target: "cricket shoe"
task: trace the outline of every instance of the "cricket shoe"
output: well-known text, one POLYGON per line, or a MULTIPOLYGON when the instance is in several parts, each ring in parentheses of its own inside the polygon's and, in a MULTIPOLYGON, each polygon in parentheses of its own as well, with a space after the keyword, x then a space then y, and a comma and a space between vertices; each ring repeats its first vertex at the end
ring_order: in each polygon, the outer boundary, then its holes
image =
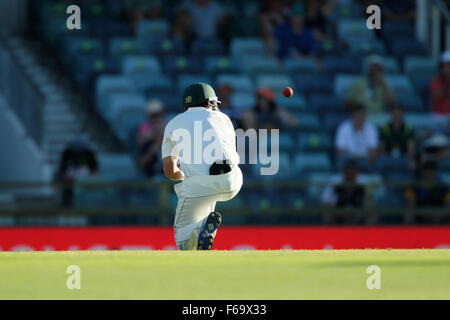
POLYGON ((222 222, 222 217, 220 213, 216 212, 211 212, 207 218, 204 224, 202 229, 199 234, 198 239, 198 250, 211 250, 213 246, 214 239, 214 235, 217 230, 222 222))

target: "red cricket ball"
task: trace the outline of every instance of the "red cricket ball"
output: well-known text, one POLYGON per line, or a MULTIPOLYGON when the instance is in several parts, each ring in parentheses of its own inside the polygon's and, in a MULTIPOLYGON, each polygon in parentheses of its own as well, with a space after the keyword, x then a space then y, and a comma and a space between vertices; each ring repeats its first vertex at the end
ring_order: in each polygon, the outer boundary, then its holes
POLYGON ((285 87, 282 92, 283 95, 288 98, 292 96, 293 94, 293 89, 290 87, 285 87))

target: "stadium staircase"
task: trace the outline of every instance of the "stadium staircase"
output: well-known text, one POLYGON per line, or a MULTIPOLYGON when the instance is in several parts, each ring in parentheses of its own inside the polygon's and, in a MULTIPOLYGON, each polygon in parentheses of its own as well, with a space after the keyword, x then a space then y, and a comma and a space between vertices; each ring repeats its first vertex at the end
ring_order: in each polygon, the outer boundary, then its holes
POLYGON ((98 152, 115 152, 117 148, 113 137, 108 136, 108 130, 86 107, 82 96, 74 89, 70 79, 62 73, 57 61, 43 44, 29 39, 15 37, 6 41, 6 45, 15 63, 28 78, 39 93, 43 97, 41 120, 39 137, 34 137, 47 162, 52 168, 53 172, 57 169, 59 158, 61 153, 69 142, 77 138, 81 138, 90 143, 93 149, 98 152))

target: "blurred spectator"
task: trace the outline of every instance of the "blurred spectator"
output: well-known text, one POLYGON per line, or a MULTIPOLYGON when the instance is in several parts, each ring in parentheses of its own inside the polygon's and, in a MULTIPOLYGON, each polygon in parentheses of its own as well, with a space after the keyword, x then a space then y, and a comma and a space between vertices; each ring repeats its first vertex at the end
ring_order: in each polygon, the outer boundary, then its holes
POLYGON ((189 11, 185 8, 181 8, 176 11, 174 20, 172 25, 172 29, 173 37, 177 40, 181 42, 186 50, 189 51, 195 37, 192 24, 192 17, 189 11))
POLYGON ((218 31, 221 24, 224 20, 226 16, 226 12, 224 8, 216 1, 208 0, 187 0, 180 6, 192 15, 193 23, 193 28, 195 36, 199 39, 210 39, 214 38, 218 35, 218 31))
POLYGON ((412 164, 414 160, 415 150, 414 131, 409 125, 404 122, 403 108, 399 103, 395 103, 390 107, 391 121, 382 127, 379 132, 380 142, 380 153, 388 155, 394 158, 407 157, 411 164, 412 164))
POLYGON ((312 55, 316 53, 317 49, 317 41, 312 32, 305 24, 305 16, 304 7, 299 3, 297 3, 292 10, 291 16, 289 17, 282 23, 277 26, 274 31, 274 36, 279 46, 277 56, 282 59, 291 56, 297 56, 312 55))
POLYGON ((127 0, 125 6, 125 14, 129 20, 133 30, 136 31, 136 28, 140 21, 145 19, 146 20, 158 19, 163 18, 164 9, 163 5, 162 0, 127 0))
POLYGON ((217 92, 219 98, 221 102, 220 106, 220 110, 228 116, 229 116, 232 122, 234 127, 237 128, 241 126, 240 116, 233 108, 231 101, 231 97, 233 93, 233 89, 230 85, 225 83, 225 84, 220 85, 217 92))
POLYGON ((286 110, 277 106, 275 98, 275 94, 270 88, 260 88, 257 92, 257 102, 253 109, 245 111, 242 115, 242 122, 244 129, 254 128, 255 129, 272 129, 293 128, 297 126, 297 119, 286 110))
POLYGON ((441 133, 437 133, 426 139, 422 144, 422 149, 419 155, 419 162, 424 163, 428 161, 439 161, 450 157, 450 145, 449 138, 445 135, 441 133))
POLYGON ((439 68, 440 74, 431 81, 431 86, 432 112, 439 114, 450 114, 450 51, 445 51, 442 55, 439 68))
POLYGON ((137 140, 139 151, 138 165, 147 177, 151 177, 158 172, 157 164, 159 163, 159 153, 162 141, 166 120, 164 115, 162 103, 158 100, 150 100, 147 107, 147 112, 148 120, 141 124, 138 129, 137 140))
POLYGON ((331 28, 331 23, 329 19, 330 14, 334 7, 337 2, 336 0, 306 0, 306 18, 305 23, 307 27, 311 29, 314 34, 316 38, 321 39, 321 40, 327 38, 327 34, 331 28))
POLYGON ((413 23, 415 22, 416 6, 416 1, 406 0, 398 0, 394 1, 390 0, 361 0, 364 9, 371 5, 376 5, 380 6, 382 15, 382 19, 393 22, 408 22, 413 23))
POLYGON ((378 56, 371 56, 368 60, 365 71, 366 75, 354 82, 349 91, 346 98, 347 104, 351 107, 356 104, 361 104, 366 107, 367 111, 370 113, 379 113, 384 111, 386 106, 394 102, 394 97, 391 88, 385 81, 384 76, 382 62, 382 58, 378 56))
POLYGON ((274 31, 277 25, 281 24, 289 7, 285 5, 282 1, 268 0, 262 2, 260 7, 259 22, 261 31, 261 35, 266 45, 267 50, 270 55, 275 55, 275 44, 274 31))
MULTIPOLYGON (((350 159, 344 164, 342 173, 334 176, 324 190, 321 196, 321 201, 326 207, 339 208, 361 208, 365 205, 366 191, 365 187, 367 183, 367 180, 365 176, 360 174, 360 171, 357 160, 350 159)), ((326 217, 327 223, 330 223, 331 216, 326 217)))
POLYGON ((82 139, 77 139, 68 144, 68 145, 63 151, 61 155, 59 167, 56 177, 57 181, 58 182, 63 184, 62 193, 62 206, 73 206, 73 185, 78 179, 96 174, 98 170, 98 164, 96 155, 87 143, 82 139))
MULTIPOLYGON (((408 208, 450 208, 450 194, 448 186, 444 182, 439 181, 438 177, 437 164, 433 161, 426 161, 421 168, 418 183, 408 188, 405 193, 408 208)), ((406 222, 411 223, 413 219, 411 214, 408 214, 406 222)), ((425 221, 430 221, 431 217, 423 217, 425 221)))
POLYGON ((376 127, 374 126, 366 120, 366 111, 363 105, 356 105, 352 108, 351 119, 347 120, 340 124, 337 130, 335 141, 335 144, 338 156, 346 158, 349 157, 363 158, 371 161, 375 159, 377 153, 378 143, 378 135, 376 127))

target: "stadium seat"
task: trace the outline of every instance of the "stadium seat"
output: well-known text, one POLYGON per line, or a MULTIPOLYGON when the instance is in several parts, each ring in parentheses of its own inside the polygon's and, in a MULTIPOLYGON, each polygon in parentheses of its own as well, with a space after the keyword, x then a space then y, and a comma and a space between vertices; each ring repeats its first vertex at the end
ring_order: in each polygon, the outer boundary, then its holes
POLYGON ((147 50, 144 44, 136 39, 132 38, 112 38, 109 43, 110 49, 110 55, 120 57, 126 55, 145 55, 147 50))
POLYGON ((126 144, 130 143, 131 139, 129 138, 135 138, 136 130, 140 123, 142 123, 146 118, 146 114, 143 108, 137 109, 127 109, 119 111, 116 116, 112 120, 112 126, 117 136, 126 144))
POLYGON ((151 39, 159 38, 161 39, 167 37, 169 34, 170 28, 168 20, 140 20, 137 26, 137 37, 140 38, 153 38, 151 39))
POLYGON ((398 38, 407 38, 414 39, 415 37, 415 27, 413 24, 401 22, 397 22, 385 21, 387 22, 383 22, 383 25, 381 29, 381 34, 383 39, 398 38))
POLYGON ((111 57, 104 57, 96 55, 83 55, 75 58, 75 62, 73 65, 72 71, 75 75, 76 80, 81 84, 87 88, 89 84, 90 77, 96 74, 112 74, 119 73, 121 69, 120 63, 115 59, 111 57))
POLYGON ((404 107, 404 111, 409 112, 420 112, 425 111, 425 108, 423 103, 421 99, 414 93, 396 92, 395 95, 396 101, 400 103, 404 107))
POLYGON ((99 168, 99 172, 100 176, 111 179, 116 180, 131 180, 137 178, 138 174, 136 166, 134 161, 129 154, 106 154, 102 153, 98 155, 99 168))
POLYGON ((161 73, 161 68, 158 59, 152 56, 125 56, 122 61, 122 69, 123 73, 128 75, 132 74, 147 73, 145 74, 154 73, 161 73))
POLYGON ((314 93, 309 96, 308 105, 309 109, 315 112, 325 113, 326 112, 346 112, 343 102, 342 98, 337 97, 332 94, 314 93))
POLYGON ((447 159, 443 159, 438 162, 438 167, 439 171, 443 172, 450 173, 450 160, 448 157, 447 159))
POLYGON ((104 98, 106 94, 114 92, 135 92, 137 89, 131 78, 123 76, 117 75, 102 75, 97 78, 96 83, 96 99, 98 107, 102 108, 105 102, 104 98))
POLYGON ((164 71, 170 75, 177 75, 181 73, 189 73, 193 74, 202 73, 204 68, 202 62, 199 58, 192 57, 176 56, 169 56, 164 59, 164 71))
POLYGON ((410 75, 411 80, 415 90, 420 96, 425 107, 424 111, 425 110, 430 110, 430 87, 431 81, 434 76, 435 75, 423 74, 416 74, 418 75, 412 74, 414 75, 410 75))
POLYGON ((323 126, 328 133, 334 133, 337 128, 341 123, 349 118, 349 115, 345 113, 325 113, 323 117, 323 126))
MULTIPOLYGON (((396 59, 392 57, 387 56, 383 56, 382 59, 383 70, 385 74, 397 74, 400 72, 400 68, 398 63, 396 59)), ((364 69, 367 69, 367 61, 370 56, 364 59, 363 62, 364 69)))
POLYGON ((156 94, 169 93, 173 94, 176 93, 176 89, 174 89, 172 80, 165 74, 155 74, 153 73, 149 74, 144 73, 140 74, 134 74, 129 76, 134 82, 137 89, 142 92, 149 96, 149 95, 156 94))
POLYGON ((396 158, 389 156, 382 156, 377 158, 376 168, 377 172, 379 172, 384 175, 390 172, 405 173, 409 173, 410 171, 409 163, 407 159, 402 157, 398 158, 396 158))
POLYGON ((281 95, 277 96, 276 101, 278 106, 294 111, 302 111, 306 110, 306 102, 304 98, 301 94, 296 93, 293 97, 287 98, 281 95))
POLYGON ((405 57, 404 64, 404 71, 409 75, 428 74, 433 75, 437 73, 438 69, 438 64, 436 60, 430 57, 419 57, 409 56, 405 57))
POLYGON ((295 113, 297 121, 298 121, 298 130, 312 132, 319 131, 321 127, 319 118, 316 114, 310 113, 298 112, 296 113, 295 113))
POLYGON ((263 41, 259 38, 234 38, 231 43, 231 47, 230 51, 232 56, 237 57, 254 55, 255 56, 266 56, 266 50, 263 41))
POLYGON ((73 58, 82 55, 99 55, 97 56, 103 55, 104 51, 103 43, 99 40, 94 38, 86 37, 70 37, 65 40, 64 46, 64 50, 66 54, 73 58))
POLYGON ((164 58, 168 56, 179 56, 185 54, 185 49, 181 41, 177 41, 176 39, 168 39, 170 38, 162 39, 156 39, 150 38, 148 39, 146 38, 141 40, 149 54, 155 55, 161 58, 164 58))
POLYGON ((374 125, 379 128, 383 126, 389 122, 391 118, 389 113, 385 112, 387 113, 371 114, 369 114, 367 120, 374 125))
POLYGON ((401 75, 395 75, 389 74, 385 76, 386 81, 391 87, 395 94, 397 93, 412 94, 414 91, 411 82, 407 76, 401 75))
POLYGON ((349 43, 353 41, 357 41, 361 39, 373 39, 375 35, 373 30, 368 29, 366 24, 366 20, 362 19, 342 19, 337 22, 337 33, 338 37, 342 40, 348 41, 349 43))
POLYGON ((298 136, 298 144, 300 151, 314 152, 321 151, 330 151, 332 147, 332 143, 330 137, 323 133, 300 133, 298 136))
POLYGON ((217 77, 216 82, 218 86, 222 85, 227 84, 231 86, 235 92, 248 92, 253 93, 255 89, 254 85, 251 79, 248 75, 240 74, 219 74, 217 77))
POLYGON ((132 36, 132 33, 130 29, 129 24, 125 21, 119 19, 113 18, 97 18, 90 21, 90 34, 94 37, 101 39, 102 41, 112 37, 123 37, 127 38, 132 36))
POLYGON ((116 192, 112 188, 107 186, 111 181, 108 177, 98 176, 93 176, 89 177, 80 178, 76 183, 74 187, 74 197, 73 199, 75 208, 88 208, 97 207, 95 208, 104 207, 116 207, 124 205, 124 200, 117 196, 116 192), (98 187, 100 183, 101 187, 98 187))
POLYGON ((256 80, 257 86, 258 88, 265 87, 272 89, 275 93, 282 92, 283 89, 288 86, 290 87, 294 87, 293 81, 286 75, 275 75, 263 74, 259 76, 258 76, 256 80))
POLYGON ((100 112, 105 118, 111 121, 117 117, 120 112, 127 110, 145 111, 146 104, 147 102, 144 95, 137 93, 110 93, 107 98, 108 103, 106 108, 101 108, 100 112))
POLYGON ((427 51, 424 45, 420 42, 416 40, 412 40, 409 38, 397 38, 392 40, 391 47, 391 51, 393 55, 402 60, 407 56, 423 56, 427 55, 427 51))
POLYGON ((406 113, 405 116, 405 122, 409 124, 415 131, 424 131, 422 130, 430 131, 434 131, 437 125, 434 118, 432 114, 426 113, 406 113))
POLYGON ((231 95, 231 105, 233 109, 238 111, 240 112, 254 107, 256 103, 256 99, 254 94, 253 93, 245 92, 236 92, 231 95))
POLYGON ((334 80, 334 92, 336 96, 340 98, 344 98, 348 91, 356 80, 361 77, 359 77, 355 75, 343 74, 336 75, 336 76, 334 80))
POLYGON ((296 146, 294 139, 290 133, 282 132, 279 135, 279 147, 280 151, 286 151, 288 152, 294 150, 296 146))
POLYGON ((182 75, 178 76, 177 83, 178 89, 181 94, 189 85, 199 82, 206 83, 207 83, 214 87, 214 83, 213 85, 212 80, 207 74, 180 74, 182 75))
POLYGON ((316 60, 314 58, 310 58, 306 57, 307 58, 289 58, 285 59, 284 64, 284 70, 292 76, 299 74, 303 75, 306 74, 314 74, 318 72, 318 68, 316 60))
POLYGON ((363 9, 359 3, 358 2, 350 1, 344 1, 342 2, 337 2, 332 11, 331 12, 331 18, 335 21, 340 21, 344 19, 355 19, 360 18, 363 11, 363 9))
POLYGON ((206 41, 202 39, 198 39, 194 41, 192 45, 191 52, 193 56, 221 56, 225 54, 226 54, 224 45, 221 40, 217 39, 213 39, 206 41))
POLYGON ((383 55, 386 53, 386 49, 382 41, 367 39, 358 39, 358 41, 350 41, 349 44, 349 52, 354 55, 367 55, 374 54, 383 55))
POLYGON ((327 56, 323 58, 324 70, 326 74, 334 75, 339 73, 348 74, 362 74, 362 67, 360 59, 356 57, 350 56, 327 56))
POLYGON ((205 62, 206 72, 210 74, 223 73, 236 73, 240 71, 236 62, 235 59, 230 58, 227 56, 210 56, 205 58, 205 62))
POLYGON ((246 56, 239 58, 239 62, 244 72, 252 76, 256 76, 262 74, 280 74, 282 70, 279 63, 275 58, 259 56, 246 56))
POLYGON ((294 166, 296 171, 301 173, 316 172, 330 172, 332 168, 330 159, 326 153, 308 153, 302 152, 295 155, 294 166))
POLYGON ((302 74, 293 76, 293 80, 295 84, 297 90, 304 94, 321 93, 331 93, 333 88, 331 76, 319 74, 302 74))

